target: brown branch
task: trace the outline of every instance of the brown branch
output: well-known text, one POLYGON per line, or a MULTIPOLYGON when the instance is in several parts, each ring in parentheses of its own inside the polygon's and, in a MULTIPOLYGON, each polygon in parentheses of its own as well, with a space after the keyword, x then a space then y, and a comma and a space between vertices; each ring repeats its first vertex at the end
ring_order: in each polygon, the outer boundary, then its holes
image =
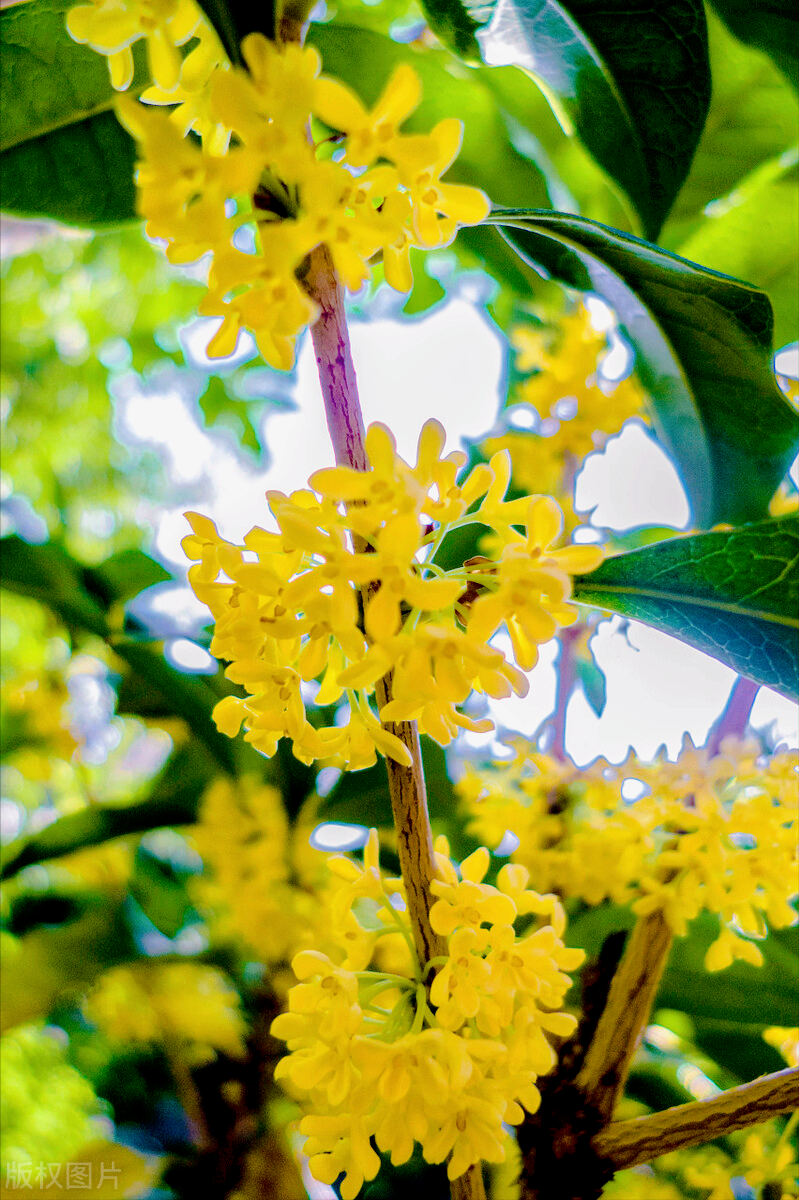
POLYGON ((611 985, 606 1005, 576 1081, 588 1105, 595 1110, 605 1122, 610 1120, 617 1101, 623 1092, 635 1048, 647 1022, 672 942, 673 934, 662 912, 657 910, 638 920, 629 938, 624 957, 611 985))
MULTIPOLYGON (((412 765, 406 767, 392 759, 386 758, 393 817, 398 840, 398 852, 407 895, 408 907, 417 954, 422 964, 447 953, 447 941, 431 928, 429 914, 431 902, 430 886, 435 874, 432 839, 419 737, 416 722, 385 722, 384 727, 400 739, 411 753, 412 765)), ((376 693, 380 709, 389 702, 391 695, 391 676, 386 676, 377 684, 376 693)))
POLYGON ((757 1124, 799 1108, 799 1068, 788 1068, 726 1091, 712 1099, 693 1102, 673 1107, 656 1114, 612 1123, 593 1138, 592 1147, 599 1156, 611 1162, 617 1170, 646 1162, 674 1150, 699 1145, 734 1131, 757 1124))

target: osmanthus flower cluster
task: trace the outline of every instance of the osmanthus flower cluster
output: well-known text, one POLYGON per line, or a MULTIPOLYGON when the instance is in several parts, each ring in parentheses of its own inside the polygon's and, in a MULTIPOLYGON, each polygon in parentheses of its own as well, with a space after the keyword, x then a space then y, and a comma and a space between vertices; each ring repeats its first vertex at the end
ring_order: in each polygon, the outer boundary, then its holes
POLYGON ((330 877, 325 868, 326 855, 309 844, 313 823, 300 816, 290 829, 281 794, 275 787, 245 776, 234 781, 224 776, 212 782, 202 797, 197 822, 190 830, 191 839, 210 871, 193 881, 192 893, 201 910, 210 913, 216 937, 242 939, 266 963, 287 962, 301 947, 323 938, 327 898, 321 894, 330 877))
POLYGON ((554 500, 541 496, 505 499, 511 464, 503 451, 458 480, 466 456, 457 450, 442 457, 445 435, 439 423, 430 420, 420 435, 416 465, 410 467, 397 453, 393 436, 379 423, 367 432, 368 471, 339 467, 316 472, 309 481, 312 490, 267 494, 278 532, 252 529, 240 548, 222 539, 208 517, 187 514, 194 533, 182 541, 186 555, 196 561, 188 576, 198 598, 207 604, 216 620, 211 653, 230 662, 225 674, 249 693, 246 698, 226 697, 213 712, 219 729, 233 737, 244 723, 247 740, 271 757, 281 737, 291 737, 295 754, 304 761, 321 760, 356 769, 372 765, 378 751, 408 765, 408 749, 381 721, 417 720, 420 730, 445 746, 461 728, 484 731, 492 722, 472 719, 461 708, 474 689, 498 698, 527 692, 525 672, 536 664, 539 645, 577 618, 571 596, 571 575, 597 566, 602 552, 590 546, 553 547, 561 532, 562 516, 554 500), (436 554, 447 534, 475 521, 491 530, 498 548, 493 559, 479 557, 446 571, 436 563, 436 554), (313 700, 318 708, 346 700, 345 722, 317 727, 308 720, 305 699, 320 676, 313 700), (392 672, 392 698, 375 712, 370 696, 386 673, 392 672), (507 629, 515 663, 490 641, 499 628, 507 629))
POLYGON ((209 1061, 217 1050, 233 1057, 242 1057, 245 1051, 244 1038, 246 1027, 242 1013, 240 996, 219 969, 197 962, 161 963, 151 961, 111 968, 103 974, 88 995, 85 1005, 86 1015, 113 1041, 176 1045, 196 1064, 209 1061))
POLYGON ((144 105, 126 97, 119 104, 120 117, 139 145, 138 206, 150 236, 165 240, 170 262, 187 263, 212 254, 208 291, 199 308, 202 315, 222 318, 208 349, 209 356, 231 355, 242 327, 252 331, 265 361, 282 370, 293 365, 295 337, 318 312, 300 281, 310 252, 324 243, 344 284, 355 291, 370 277, 370 260, 382 254, 386 282, 402 292, 411 288, 410 247, 436 248, 450 243, 459 224, 476 224, 488 214, 489 201, 478 189, 441 181, 462 144, 462 122, 442 119, 429 134, 403 135, 398 128, 419 105, 422 87, 411 65, 399 64, 371 111, 342 83, 320 75, 321 61, 315 49, 275 43, 256 33, 245 37, 240 48, 248 70, 230 67, 217 40, 192 0, 98 0, 71 10, 66 23, 72 36, 108 55, 115 87, 126 88, 132 79, 131 42, 146 36, 154 87, 143 94, 144 105), (201 39, 182 64, 177 47, 197 33, 201 39), (171 114, 151 106, 175 106, 171 114), (195 129, 201 141, 186 136, 195 129))
POLYGON ((579 301, 553 324, 520 323, 511 332, 511 342, 516 350, 515 368, 522 377, 512 390, 511 403, 527 410, 531 429, 512 429, 486 440, 482 448, 487 455, 505 447, 512 457, 514 483, 521 489, 537 488, 558 496, 586 455, 598 449, 634 415, 645 419, 645 393, 634 374, 614 383, 603 379, 599 370, 601 359, 608 350, 607 334, 594 326, 590 308, 579 301))
POLYGON ((677 936, 685 935, 687 923, 704 910, 720 917, 720 933, 707 952, 706 969, 721 970, 738 957, 759 966, 763 957, 756 943, 769 929, 794 924, 797 916, 790 902, 797 892, 797 810, 799 798, 799 756, 789 751, 759 758, 758 744, 727 738, 717 756, 695 748, 687 738, 676 763, 660 756, 650 764, 631 756, 617 768, 600 761, 585 769, 547 757, 518 739, 513 762, 469 773, 457 786, 472 816, 470 829, 489 845, 497 843, 508 829, 520 839, 512 859, 527 866, 538 884, 564 897, 575 896, 594 906, 606 901, 630 905, 638 915, 661 909, 677 936), (633 782, 640 798, 625 800, 633 782))
POLYGON ((477 1161, 503 1162, 508 1140, 502 1124, 517 1124, 541 1102, 535 1079, 555 1065, 555 1054, 546 1034, 566 1036, 576 1028, 576 1018, 562 1011, 570 975, 582 961, 584 952, 563 946, 565 916, 557 898, 528 890, 528 872, 520 865, 503 866, 494 885, 484 882, 491 856, 483 847, 455 867, 445 838, 437 841, 431 924, 446 940, 448 953, 425 964, 417 960, 404 901, 403 881, 381 876, 376 832, 372 829, 361 869, 349 858, 331 858, 330 865, 344 882, 331 908, 332 935, 339 947, 329 955, 312 950, 300 952, 291 964, 299 982, 289 992, 288 1010, 273 1021, 272 1032, 288 1043, 289 1053, 280 1062, 275 1075, 307 1108, 300 1125, 313 1177, 330 1185, 343 1174, 341 1197, 352 1200, 381 1164, 371 1140, 398 1165, 408 1161, 417 1143, 428 1163, 448 1161, 448 1176, 455 1179, 477 1161), (400 974, 368 969, 383 940, 399 932, 407 943, 410 969, 400 974), (526 923, 522 934, 514 929, 518 917, 526 923))

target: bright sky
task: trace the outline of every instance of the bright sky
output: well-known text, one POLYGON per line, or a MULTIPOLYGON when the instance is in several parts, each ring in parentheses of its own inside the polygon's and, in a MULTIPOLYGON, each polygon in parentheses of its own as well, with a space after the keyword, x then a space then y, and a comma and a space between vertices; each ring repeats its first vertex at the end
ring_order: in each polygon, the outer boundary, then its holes
MULTIPOLYGON (((431 416, 440 419, 449 433, 449 449, 493 427, 504 366, 502 346, 489 321, 471 303, 455 298, 421 319, 352 321, 353 352, 366 422, 380 419, 391 426, 402 455, 413 458, 420 426, 431 416)), ((299 358, 293 409, 276 409, 266 418, 267 469, 257 469, 224 437, 202 431, 187 402, 177 394, 120 397, 118 412, 125 433, 156 448, 164 456, 169 473, 197 495, 189 505, 215 518, 223 536, 238 542, 253 525, 270 522, 263 492, 269 487, 287 491, 304 485, 312 470, 333 463, 310 340, 306 337, 299 358)), ((657 631, 635 623, 624 637, 618 619, 604 622, 593 640, 597 660, 607 677, 607 707, 598 719, 579 692, 567 711, 567 750, 582 764, 601 754, 619 762, 630 747, 649 756, 664 742, 674 757, 686 730, 700 744, 726 700, 735 674, 713 659, 657 631)), ((577 483, 577 504, 583 510, 595 509, 594 523, 622 530, 647 523, 685 528, 689 509, 674 467, 640 422, 633 422, 599 454, 591 455, 577 483)), ((527 698, 499 702, 492 707, 497 724, 531 734, 552 708, 555 687, 554 646, 544 647, 527 698)), ((799 740, 796 707, 769 689, 761 689, 752 715, 756 727, 775 722, 777 735, 794 746, 799 740)), ((180 508, 162 514, 156 536, 156 550, 179 571, 186 565, 178 543, 188 530, 180 508)), ((198 605, 182 591, 162 598, 158 606, 197 615, 198 605)), ((189 340, 194 353, 206 334, 199 330, 189 340)))

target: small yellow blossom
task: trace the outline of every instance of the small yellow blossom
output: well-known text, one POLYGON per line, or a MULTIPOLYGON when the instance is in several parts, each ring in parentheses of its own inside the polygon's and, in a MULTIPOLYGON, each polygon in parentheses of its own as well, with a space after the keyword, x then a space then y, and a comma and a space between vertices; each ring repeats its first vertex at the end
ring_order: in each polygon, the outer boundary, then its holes
POLYGON ((67 30, 76 42, 87 43, 95 50, 107 57, 112 84, 115 89, 123 91, 129 87, 133 78, 134 65, 131 46, 142 37, 146 39, 150 75, 159 88, 169 93, 177 87, 181 70, 181 57, 177 49, 194 35, 202 21, 202 13, 193 0, 93 0, 92 4, 80 4, 67 13, 67 30))

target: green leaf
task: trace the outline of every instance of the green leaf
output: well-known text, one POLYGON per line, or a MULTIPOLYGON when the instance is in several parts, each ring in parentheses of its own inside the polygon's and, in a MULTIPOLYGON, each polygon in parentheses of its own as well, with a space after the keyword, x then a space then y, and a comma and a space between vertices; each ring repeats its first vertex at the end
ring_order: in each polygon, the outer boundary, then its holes
POLYGON ((577 677, 587 701, 597 717, 601 717, 606 704, 607 694, 607 688, 606 677, 593 658, 578 658, 576 665, 577 677))
MULTIPOLYGON (((707 972, 703 965, 706 952, 719 933, 718 917, 705 912, 689 925, 687 936, 675 939, 654 1008, 676 1009, 689 1015, 764 1027, 771 1025, 794 1025, 796 1018, 796 981, 799 976, 799 956, 785 944, 780 931, 757 943, 764 957, 764 965, 758 968, 739 960, 720 972, 707 972)), ((568 945, 583 948, 590 955, 597 955, 607 937, 616 931, 632 929, 636 919, 629 908, 607 904, 583 911, 567 925, 565 939, 568 945)))
POLYGON ((85 901, 79 918, 55 929, 45 928, 36 929, 19 940, 5 955, 0 975, 2 1004, 0 1008, 0 1032, 24 1022, 46 1017, 56 1003, 66 996, 86 989, 104 969, 134 959, 136 951, 126 922, 122 902, 110 902, 107 895, 98 895, 85 901))
POLYGON ((108 627, 104 610, 85 588, 83 570, 62 548, 53 543, 38 545, 30 544, 14 535, 0 541, 0 557, 2 561, 2 583, 7 589, 33 598, 48 606, 69 625, 83 628, 102 637, 107 635, 108 627))
POLYGON ((581 603, 636 619, 677 637, 725 663, 739 673, 791 697, 799 697, 799 516, 789 516, 735 529, 677 538, 606 560, 595 572, 575 579, 574 597, 581 603))
POLYGON ((797 167, 799 156, 794 148, 776 160, 763 164, 724 199, 713 204, 698 229, 679 249, 680 254, 709 268, 745 279, 768 292, 775 316, 774 342, 777 348, 799 338, 799 174, 797 167))
POLYGON ((199 741, 213 756, 220 767, 228 774, 235 774, 235 755, 231 739, 220 733, 214 724, 211 714, 219 698, 206 677, 185 674, 176 670, 168 664, 158 649, 126 640, 113 642, 113 651, 125 661, 146 684, 148 691, 161 700, 170 713, 183 718, 199 741))
POLYGON ((799 17, 793 0, 712 0, 713 5, 733 33, 741 40, 759 48, 769 54, 795 86, 799 88, 799 17))
POLYGON ((114 95, 105 58, 87 47, 73 42, 65 29, 65 13, 73 6, 70 0, 32 0, 2 10, 0 21, 3 54, 0 63, 0 98, 4 115, 0 155, 0 208, 20 215, 54 217, 71 224, 101 226, 135 218, 134 142, 113 113, 114 95))
POLYGON ((258 433, 250 418, 246 402, 231 396, 224 379, 219 376, 211 375, 208 379, 206 390, 199 399, 199 404, 206 427, 210 428, 217 425, 231 429, 236 435, 239 442, 259 456, 263 448, 258 433))
POLYGON ((496 0, 488 0, 484 3, 479 0, 420 0, 422 9, 430 27, 442 42, 467 61, 480 62, 480 49, 475 33, 489 20, 496 5, 496 0))
POLYGON ((596 160, 625 191, 639 212, 645 234, 654 240, 686 176, 707 115, 710 97, 710 74, 705 17, 701 0, 662 0, 658 5, 636 5, 633 13, 627 0, 608 0, 600 6, 590 0, 499 0, 490 23, 477 34, 486 63, 497 66, 512 64, 526 69, 538 80, 565 129, 573 129, 596 160))
POLYGON ((258 31, 271 40, 275 39, 276 5, 269 0, 254 6, 245 0, 198 0, 199 6, 216 31, 231 62, 244 67, 244 60, 240 52, 240 43, 247 34, 258 31))
POLYGON ((419 107, 403 125, 403 132, 427 132, 441 119, 458 115, 464 122, 463 144, 458 158, 446 175, 446 180, 483 188, 495 202, 506 204, 529 204, 531 196, 538 195, 542 204, 548 203, 546 187, 542 174, 531 161, 515 149, 504 119, 490 90, 483 82, 483 73, 467 71, 453 62, 449 53, 431 48, 420 51, 415 47, 400 44, 385 36, 353 26, 311 25, 307 41, 321 52, 325 71, 338 77, 355 91, 366 105, 373 105, 382 92, 392 71, 401 62, 410 62, 422 81, 423 98, 419 107), (504 199, 512 194, 516 200, 504 199))
POLYGON ((32 836, 4 848, 4 859, 0 879, 9 879, 28 866, 52 859, 120 837, 148 832, 156 828, 194 823, 201 794, 213 772, 213 764, 197 743, 174 755, 148 799, 138 804, 105 807, 97 805, 62 817, 32 836))
POLYGON ((752 285, 712 272, 655 246, 583 218, 548 212, 498 211, 487 220, 499 224, 524 261, 571 287, 599 293, 613 308, 636 354, 636 369, 654 407, 653 418, 659 434, 680 466, 683 480, 692 503, 694 524, 701 526, 757 520, 766 515, 770 499, 789 468, 799 444, 799 415, 778 389, 772 370, 772 311, 767 296, 752 285))
POLYGON ((170 863, 163 861, 140 844, 137 848, 134 862, 135 868, 129 889, 131 895, 149 921, 167 938, 174 939, 190 919, 196 920, 196 912, 191 906, 184 880, 170 863))
POLYGON ((721 971, 710 973, 703 966, 706 951, 719 933, 718 919, 706 912, 690 925, 688 937, 675 940, 657 999, 657 1006, 682 1010, 690 1015, 765 1027, 772 1025, 792 1026, 796 1020, 796 982, 799 977, 799 958, 771 935, 757 944, 765 960, 760 968, 739 960, 721 971))
POLYGON ((793 89, 766 55, 738 42, 710 9, 708 19, 713 87, 710 111, 688 176, 672 208, 661 242, 670 249, 675 249, 703 222, 705 206, 733 191, 737 184, 762 164, 776 158, 794 145, 797 139, 797 99, 793 89))
POLYGON ((130 548, 115 553, 93 568, 86 568, 83 574, 91 589, 103 598, 107 604, 130 599, 134 597, 147 587, 170 580, 172 576, 164 567, 141 550, 130 548))

